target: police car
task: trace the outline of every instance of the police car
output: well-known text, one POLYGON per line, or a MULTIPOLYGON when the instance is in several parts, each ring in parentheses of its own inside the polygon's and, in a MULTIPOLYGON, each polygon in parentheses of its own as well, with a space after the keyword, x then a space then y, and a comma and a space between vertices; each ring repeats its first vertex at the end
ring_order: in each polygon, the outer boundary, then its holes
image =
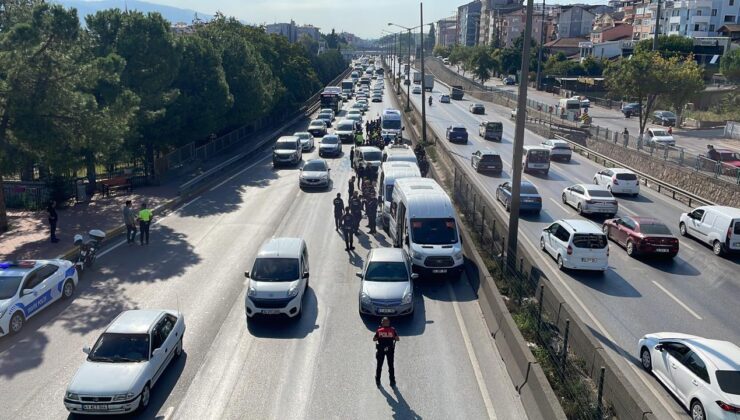
POLYGON ((60 298, 67 299, 73 295, 78 283, 78 275, 72 262, 59 259, 51 260, 32 260, 0 262, 0 336, 19 333, 27 320, 60 298))

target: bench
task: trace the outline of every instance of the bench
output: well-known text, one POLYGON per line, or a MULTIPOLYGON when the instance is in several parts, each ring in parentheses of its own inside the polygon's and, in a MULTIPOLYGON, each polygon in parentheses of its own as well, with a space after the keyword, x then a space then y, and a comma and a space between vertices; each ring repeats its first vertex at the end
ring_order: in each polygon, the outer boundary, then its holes
POLYGON ((113 190, 118 190, 122 189, 128 191, 126 192, 131 193, 132 189, 132 184, 130 178, 122 177, 116 177, 106 180, 100 181, 101 188, 103 193, 106 197, 110 197, 110 192, 113 190))

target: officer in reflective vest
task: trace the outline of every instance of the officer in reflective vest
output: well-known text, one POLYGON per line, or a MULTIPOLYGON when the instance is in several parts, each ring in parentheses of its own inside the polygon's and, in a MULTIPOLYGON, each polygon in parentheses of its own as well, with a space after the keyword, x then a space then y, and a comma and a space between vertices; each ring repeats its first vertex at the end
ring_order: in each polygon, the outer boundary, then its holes
POLYGON ((390 321, 388 317, 383 317, 381 321, 381 325, 376 331, 373 340, 376 344, 376 359, 377 363, 375 380, 377 386, 380 386, 380 380, 384 359, 388 359, 388 368, 391 388, 396 386, 394 366, 394 355, 395 343, 400 340, 395 328, 390 326, 390 321))
POLYGON ((149 242, 149 234, 150 226, 153 216, 152 211, 147 208, 147 203, 143 202, 140 210, 138 214, 138 217, 140 225, 140 244, 144 246, 145 242, 148 246, 149 242))

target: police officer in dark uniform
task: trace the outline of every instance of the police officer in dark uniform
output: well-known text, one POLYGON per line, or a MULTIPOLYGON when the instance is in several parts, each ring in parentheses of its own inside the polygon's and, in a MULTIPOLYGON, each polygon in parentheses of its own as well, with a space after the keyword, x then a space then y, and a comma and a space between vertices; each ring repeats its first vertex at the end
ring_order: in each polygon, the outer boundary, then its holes
POLYGON ((359 162, 355 169, 357 176, 357 183, 358 188, 361 187, 362 180, 364 179, 365 175, 365 170, 366 172, 365 166, 363 162, 359 162))
POLYGON ((377 363, 375 380, 377 386, 380 386, 380 380, 384 359, 388 359, 388 368, 391 388, 396 386, 394 366, 394 355, 395 343, 400 340, 395 328, 390 326, 390 321, 388 317, 383 317, 381 321, 381 325, 376 331, 373 340, 376 344, 376 359, 377 363))
POLYGON ((355 249, 353 245, 353 240, 354 218, 350 212, 350 206, 345 207, 343 216, 341 218, 340 224, 342 231, 346 247, 345 250, 348 251, 355 249))
POLYGON ((421 158, 423 159, 420 159, 419 164, 420 173, 422 177, 426 177, 427 174, 429 169, 429 165, 428 161, 425 156, 421 158))
POLYGON ((348 184, 348 193, 349 199, 351 199, 353 195, 355 187, 354 188, 355 176, 353 176, 349 179, 348 184))
POLYGON ((378 198, 374 194, 365 200, 365 209, 368 219, 369 233, 372 234, 376 233, 376 221, 378 202, 378 198))
POLYGON ((356 234, 360 233, 358 231, 360 221, 362 217, 362 203, 359 197, 359 194, 355 191, 353 196, 349 201, 349 208, 352 216, 354 220, 353 231, 356 234))
POLYGON ((343 214, 344 203, 341 197, 341 193, 337 193, 336 197, 333 201, 334 214, 335 226, 335 230, 339 230, 340 224, 340 220, 343 214))
POLYGON ((349 156, 351 168, 354 168, 354 146, 352 146, 350 150, 349 156))

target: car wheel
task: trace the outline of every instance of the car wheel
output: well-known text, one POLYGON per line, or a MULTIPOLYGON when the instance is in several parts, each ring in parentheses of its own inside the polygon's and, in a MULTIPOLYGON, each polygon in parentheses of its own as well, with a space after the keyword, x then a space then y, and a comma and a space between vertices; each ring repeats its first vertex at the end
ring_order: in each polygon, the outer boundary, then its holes
POLYGON ((25 318, 21 311, 17 311, 11 318, 9 324, 10 334, 17 334, 21 331, 23 327, 25 322, 25 318))
POLYGON ((62 298, 64 299, 68 299, 72 297, 74 293, 75 289, 75 286, 73 281, 69 279, 64 283, 62 290, 62 298))
POLYGON ((641 364, 644 370, 651 372, 652 370, 652 364, 651 355, 649 349, 646 347, 642 347, 640 354, 640 358, 641 364))
POLYGON ((577 213, 580 215, 584 214, 583 213, 582 206, 580 202, 577 206, 577 213))
POLYGON ((631 257, 635 257, 635 253, 634 244, 632 241, 627 241, 626 248, 627 255, 631 257))
POLYGON ((565 269, 563 262, 562 256, 558 255, 557 260, 557 265, 559 269, 559 270, 564 271, 565 269))
POLYGON ((182 355, 183 351, 183 347, 182 338, 179 340, 174 351, 175 353, 175 358, 179 358, 182 355))
POLYGON ((684 223, 680 223, 679 228, 680 234, 685 237, 689 235, 688 234, 686 227, 684 223))
POLYGON ((691 404, 690 411, 690 415, 693 420, 706 420, 706 414, 704 410, 703 405, 698 400, 694 400, 691 404))
POLYGON ((149 404, 150 400, 150 387, 148 383, 144 386, 144 387, 140 395, 141 396, 139 406, 139 410, 140 412, 146 410, 149 404))
POLYGON ((713 243, 713 251, 715 255, 720 256, 724 254, 724 248, 721 242, 717 240, 716 239, 713 243))
POLYGON ((565 193, 563 193, 561 197, 562 198, 562 202, 565 204, 567 204, 567 199, 565 193))

